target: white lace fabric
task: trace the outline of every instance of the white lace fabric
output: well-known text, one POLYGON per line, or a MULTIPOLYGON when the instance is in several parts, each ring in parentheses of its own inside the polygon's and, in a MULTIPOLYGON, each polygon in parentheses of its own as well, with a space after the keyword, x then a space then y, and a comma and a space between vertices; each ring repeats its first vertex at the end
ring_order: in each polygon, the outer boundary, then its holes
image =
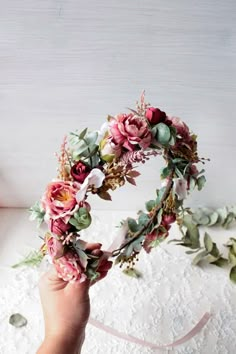
MULTIPOLYGON (((131 278, 123 274, 118 266, 114 266, 107 278, 93 286, 90 291, 91 303, 91 316, 109 326, 123 332, 156 344, 168 344, 178 339, 187 333, 200 319, 205 312, 209 311, 211 315, 209 322, 195 337, 178 347, 160 350, 154 350, 116 338, 88 324, 82 353, 105 354, 139 354, 158 353, 195 354, 235 354, 236 342, 235 334, 236 330, 236 288, 228 279, 226 271, 213 266, 208 266, 203 269, 191 265, 191 258, 174 248, 162 243, 161 247, 155 249, 148 255, 142 252, 137 268, 143 273, 143 277, 138 279, 131 278)), ((1 267, 0 272, 5 274, 5 280, 1 286, 0 307, 0 329, 2 334, 0 338, 0 354, 30 354, 35 353, 43 337, 43 321, 37 286, 40 271, 32 268, 12 270, 1 267), (8 323, 9 316, 17 311, 26 317, 28 321, 27 327, 15 328, 8 323)), ((125 213, 100 212, 95 216, 93 226, 83 234, 92 241, 97 241, 104 237, 107 248, 115 234, 115 226, 125 213)))

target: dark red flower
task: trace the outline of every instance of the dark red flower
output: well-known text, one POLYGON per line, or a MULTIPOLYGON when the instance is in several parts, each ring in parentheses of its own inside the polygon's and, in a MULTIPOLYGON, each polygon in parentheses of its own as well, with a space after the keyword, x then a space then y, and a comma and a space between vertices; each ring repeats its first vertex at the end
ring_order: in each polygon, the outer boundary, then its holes
POLYGON ((79 161, 74 165, 72 166, 71 171, 71 175, 73 178, 73 179, 82 184, 87 176, 88 176, 91 170, 91 168, 81 161, 79 161))
POLYGON ((146 117, 151 124, 154 125, 155 125, 161 122, 165 121, 166 117, 166 113, 160 110, 159 108, 149 107, 146 111, 146 117))

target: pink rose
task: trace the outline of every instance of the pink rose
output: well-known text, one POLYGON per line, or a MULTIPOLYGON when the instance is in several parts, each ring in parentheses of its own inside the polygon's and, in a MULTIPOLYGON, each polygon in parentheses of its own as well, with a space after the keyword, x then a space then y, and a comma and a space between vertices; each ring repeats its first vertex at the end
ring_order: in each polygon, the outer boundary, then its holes
POLYGON ((68 252, 63 256, 57 259, 54 259, 54 263, 58 276, 67 282, 76 282, 81 283, 86 280, 87 276, 85 275, 83 266, 81 265, 80 260, 77 254, 70 251, 71 252, 68 252))
POLYGON ((138 117, 131 113, 130 115, 122 114, 118 115, 117 117, 110 120, 110 132, 112 136, 115 143, 123 146, 127 149, 131 151, 135 151, 137 143, 143 150, 150 145, 152 137, 151 133, 145 120, 139 117, 138 117))
POLYGON ((166 113, 157 108, 151 107, 149 107, 146 111, 146 117, 150 123, 150 124, 155 125, 159 123, 164 121, 166 118, 166 113))
POLYGON ((61 242, 55 238, 56 237, 50 236, 48 238, 48 233, 45 238, 45 242, 47 250, 47 251, 49 255, 52 259, 61 257, 62 256, 64 252, 64 248, 61 242))
POLYGON ((71 171, 71 175, 73 178, 73 179, 82 184, 87 176, 88 176, 91 170, 91 168, 81 161, 78 161, 77 163, 72 166, 71 171))
POLYGON ((177 135, 180 135, 185 142, 189 142, 191 139, 190 132, 188 127, 180 118, 176 117, 168 117, 168 120, 175 129, 176 127, 177 135))
POLYGON ((76 186, 76 184, 71 182, 63 181, 58 181, 54 182, 51 182, 47 187, 42 199, 42 205, 48 216, 53 219, 63 218, 66 223, 68 218, 72 215, 77 204, 75 197, 75 195, 79 189, 79 185, 76 186))
POLYGON ((70 224, 66 223, 61 219, 60 218, 55 220, 51 219, 50 218, 49 225, 50 231, 59 236, 61 236, 66 233, 69 229, 70 228, 70 224))

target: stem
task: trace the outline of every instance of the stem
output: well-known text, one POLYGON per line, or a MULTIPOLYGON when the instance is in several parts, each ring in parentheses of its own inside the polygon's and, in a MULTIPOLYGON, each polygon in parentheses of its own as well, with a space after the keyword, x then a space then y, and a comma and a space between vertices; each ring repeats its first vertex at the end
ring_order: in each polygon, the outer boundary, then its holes
POLYGON ((153 221, 157 216, 158 213, 161 208, 164 201, 165 201, 169 194, 173 184, 173 180, 172 180, 174 172, 174 170, 173 168, 169 176, 170 178, 170 180, 169 180, 162 198, 160 202, 153 210, 153 214, 152 216, 146 224, 140 230, 135 233, 131 239, 121 245, 121 247, 117 249, 112 252, 112 257, 118 256, 119 255, 121 250, 138 238, 138 237, 142 235, 145 230, 151 225, 153 221))

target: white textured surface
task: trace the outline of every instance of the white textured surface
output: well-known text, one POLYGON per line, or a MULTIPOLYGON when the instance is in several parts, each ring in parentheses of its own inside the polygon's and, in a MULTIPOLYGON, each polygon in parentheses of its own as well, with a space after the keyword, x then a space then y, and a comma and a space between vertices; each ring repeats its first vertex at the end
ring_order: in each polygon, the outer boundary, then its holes
MULTIPOLYGON (((52 155, 58 149, 64 134, 77 128, 81 129, 88 125, 92 129, 98 129, 108 113, 114 114, 132 105, 144 88, 147 92, 147 99, 170 114, 180 115, 199 136, 200 155, 211 158, 212 162, 207 165, 208 184, 204 193, 193 196, 193 204, 217 205, 235 202, 236 191, 234 187, 235 165, 232 160, 236 145, 235 140, 236 121, 234 117, 236 86, 236 0, 180 0, 176 1, 146 0, 89 0, 21 0, 0 1, 0 169, 0 206, 28 206, 38 199, 47 182, 55 176, 56 163, 52 155), (227 170, 227 183, 222 186, 225 175, 227 170)), ((163 161, 149 165, 140 179, 139 188, 124 188, 114 195, 113 209, 123 209, 124 199, 129 194, 124 208, 137 209, 158 184, 158 171, 163 161)), ((108 208, 103 204, 95 201, 96 208, 108 208)))
MULTIPOLYGON (((181 337, 193 327, 207 310, 212 316, 206 327, 194 338, 183 345, 172 350, 154 351, 115 338, 89 325, 82 353, 105 354, 149 354, 153 353, 184 354, 234 354, 236 345, 235 333, 236 329, 235 313, 236 309, 235 287, 228 280, 226 271, 212 266, 203 269, 191 266, 190 259, 183 253, 183 249, 163 244, 149 255, 142 253, 137 268, 143 272, 144 278, 138 280, 124 276, 118 267, 114 267, 105 279, 91 288, 91 316, 117 329, 157 344, 164 344, 181 337)), ((0 257, 1 262, 0 273, 1 278, 0 291, 0 332, 5 334, 0 337, 0 354, 33 354, 39 345, 43 335, 43 323, 37 287, 38 271, 30 269, 11 270, 8 266, 20 258, 15 249, 22 254, 26 252, 28 247, 40 244, 34 236, 34 225, 28 223, 26 211, 14 209, 10 210, 2 209, 0 213, 0 236, 1 240, 0 257), (17 330, 8 324, 8 318, 14 312, 21 312, 28 320, 28 326, 17 330)), ((103 240, 108 245, 115 233, 115 226, 121 218, 128 215, 124 212, 111 213, 113 212, 95 212, 93 226, 84 234, 91 240, 103 240)), ((233 231, 221 232, 211 231, 215 238, 224 242, 226 237, 232 236, 233 231)))

